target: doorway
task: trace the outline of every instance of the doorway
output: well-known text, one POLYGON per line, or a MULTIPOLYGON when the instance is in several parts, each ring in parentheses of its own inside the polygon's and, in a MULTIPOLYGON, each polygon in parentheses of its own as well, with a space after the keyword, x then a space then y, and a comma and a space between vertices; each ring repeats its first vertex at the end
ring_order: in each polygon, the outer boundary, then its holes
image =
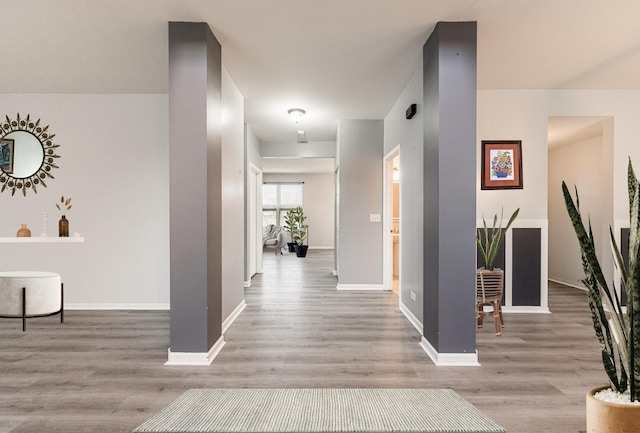
POLYGON ((383 260, 384 271, 383 269, 384 286, 386 290, 392 290, 396 295, 400 296, 401 284, 400 275, 401 257, 401 253, 400 200, 401 177, 400 174, 400 148, 398 144, 385 158, 384 163, 384 238, 383 247, 384 249, 383 260))
POLYGON ((255 164, 250 164, 249 199, 249 216, 248 221, 249 231, 248 235, 249 239, 249 282, 256 273, 262 273, 262 204, 262 172, 255 164))

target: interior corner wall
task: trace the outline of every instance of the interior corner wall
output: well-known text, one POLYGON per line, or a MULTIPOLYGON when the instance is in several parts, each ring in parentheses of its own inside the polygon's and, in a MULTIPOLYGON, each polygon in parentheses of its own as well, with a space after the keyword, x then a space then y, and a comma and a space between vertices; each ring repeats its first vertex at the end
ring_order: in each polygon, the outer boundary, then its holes
POLYGON ((169 133, 170 155, 170 270, 171 296, 170 339, 172 353, 207 353, 222 335, 222 173, 222 76, 221 47, 206 23, 169 22, 169 133))
POLYGON ((337 266, 340 286, 353 286, 378 288, 382 286, 382 222, 370 222, 370 214, 382 215, 383 195, 383 168, 384 126, 382 120, 340 120, 337 141, 339 172, 338 176, 339 196, 337 206, 339 210, 337 223, 339 230, 337 250, 337 266))
MULTIPOLYGON (((244 215, 245 194, 244 136, 245 132, 244 117, 244 98, 224 66, 222 72, 222 155, 222 222, 222 245, 237 245, 239 239, 243 238, 245 229, 244 222, 238 215, 244 215)), ((225 248, 222 257, 222 316, 224 322, 244 300, 244 265, 245 253, 244 248, 225 248)))
POLYGON ((384 156, 399 145, 400 149, 400 221, 401 241, 400 245, 402 262, 400 272, 400 301, 411 313, 414 317, 422 323, 423 317, 423 276, 422 272, 423 260, 423 237, 414 235, 423 231, 423 117, 423 68, 420 64, 416 71, 384 119, 384 156), (417 114, 411 119, 406 119, 405 111, 413 103, 417 104, 417 114), (411 292, 415 293, 415 299, 411 299, 411 292))
POLYGON ((466 354, 476 357, 475 295, 469 288, 474 286, 476 257, 475 226, 476 191, 475 187, 476 103, 477 26, 475 22, 439 22, 423 48, 424 141, 423 264, 424 297, 423 302, 423 336, 439 354, 466 354))
MULTIPOLYGON (((549 188, 549 277, 554 280, 583 288, 581 281, 584 275, 579 245, 567 213, 560 185, 565 181, 574 198, 574 184, 578 189, 580 196, 580 206, 587 216, 586 212, 594 230, 593 234, 599 257, 610 252, 608 237, 603 237, 603 232, 599 228, 603 226, 605 207, 603 206, 604 196, 603 137, 599 136, 594 138, 560 146, 549 150, 549 184, 553 186, 549 188)), ((611 281, 613 277, 612 273, 607 280, 611 281)))

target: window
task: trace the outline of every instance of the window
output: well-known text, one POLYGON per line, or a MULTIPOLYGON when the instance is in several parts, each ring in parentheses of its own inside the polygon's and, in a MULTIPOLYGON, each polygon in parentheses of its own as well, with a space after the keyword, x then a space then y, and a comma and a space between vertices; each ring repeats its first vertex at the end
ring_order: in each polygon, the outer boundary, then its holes
POLYGON ((291 209, 302 205, 303 197, 303 183, 265 183, 263 186, 263 226, 270 224, 282 226, 285 222, 285 214, 291 209))

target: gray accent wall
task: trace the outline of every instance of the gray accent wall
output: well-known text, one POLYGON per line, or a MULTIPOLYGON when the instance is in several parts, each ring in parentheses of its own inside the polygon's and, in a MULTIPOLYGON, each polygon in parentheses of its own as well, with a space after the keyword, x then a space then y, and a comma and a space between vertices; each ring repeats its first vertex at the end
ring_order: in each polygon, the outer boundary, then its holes
POLYGON ((517 306, 539 306, 541 302, 541 229, 537 228, 512 228, 512 275, 511 279, 512 283, 512 305, 517 306))
POLYGON ((340 120, 338 131, 337 163, 339 167, 337 183, 339 188, 337 209, 339 234, 337 241, 337 265, 339 285, 382 285, 382 222, 370 222, 370 214, 382 214, 383 198, 383 120, 340 120))
POLYGON ((221 173, 222 127, 220 118, 222 77, 221 47, 206 23, 193 23, 171 22, 169 26, 169 125, 170 159, 170 343, 172 352, 207 352, 220 337, 222 320, 221 301, 222 270, 221 266, 222 222, 221 199, 221 173))
POLYGON ((475 22, 446 23, 440 22, 423 47, 424 107, 423 113, 424 125, 424 255, 423 259, 424 297, 423 335, 438 353, 475 353, 475 288, 476 250, 475 235, 476 219, 476 50, 477 26, 475 22))

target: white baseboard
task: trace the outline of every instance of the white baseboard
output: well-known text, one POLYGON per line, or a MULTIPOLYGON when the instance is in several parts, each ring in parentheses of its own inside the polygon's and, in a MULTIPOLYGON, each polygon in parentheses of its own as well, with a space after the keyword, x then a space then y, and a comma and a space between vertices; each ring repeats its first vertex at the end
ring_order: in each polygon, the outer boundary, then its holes
POLYGON ((337 290, 345 290, 345 291, 349 290, 354 291, 358 290, 363 291, 379 291, 386 290, 382 284, 377 285, 375 284, 337 284, 337 290))
POLYGON ((64 303, 64 310, 170 310, 170 303, 135 303, 131 304, 119 303, 64 303))
POLYGON ((551 314, 549 308, 545 306, 502 306, 502 311, 505 313, 523 313, 544 314, 551 314))
POLYGON ((569 282, 557 279, 552 278, 548 278, 548 280, 553 282, 571 287, 585 291, 587 291, 587 290, 584 286, 569 282))
POLYGON ((423 333, 423 329, 424 331, 423 325, 407 307, 401 302, 400 303, 400 310, 404 315, 416 329, 419 333, 421 336, 423 333))
POLYGON ((247 280, 249 281, 244 281, 244 288, 247 288, 251 286, 251 280, 247 280))
POLYGON ((421 340, 420 345, 437 367, 438 366, 479 366, 477 351, 473 353, 438 353, 428 341, 423 336, 421 340))
POLYGON ((163 365, 176 366, 174 365, 195 366, 206 366, 210 365, 221 350, 225 344, 224 338, 222 335, 208 352, 172 352, 170 348, 168 350, 168 361, 163 365))
POLYGON ((242 300, 242 301, 227 318, 223 321, 222 326, 222 333, 224 334, 235 320, 239 316, 246 306, 246 304, 245 300, 242 300))

